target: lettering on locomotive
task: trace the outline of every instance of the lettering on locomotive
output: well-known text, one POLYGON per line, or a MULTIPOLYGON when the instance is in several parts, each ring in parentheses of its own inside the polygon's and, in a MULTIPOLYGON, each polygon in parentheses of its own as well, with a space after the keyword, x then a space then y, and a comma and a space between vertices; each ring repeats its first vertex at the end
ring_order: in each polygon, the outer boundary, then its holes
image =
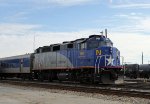
POLYGON ((80 51, 80 56, 84 56, 85 55, 84 51, 80 51))
POLYGON ((96 54, 97 56, 102 54, 102 51, 100 50, 96 50, 96 54))

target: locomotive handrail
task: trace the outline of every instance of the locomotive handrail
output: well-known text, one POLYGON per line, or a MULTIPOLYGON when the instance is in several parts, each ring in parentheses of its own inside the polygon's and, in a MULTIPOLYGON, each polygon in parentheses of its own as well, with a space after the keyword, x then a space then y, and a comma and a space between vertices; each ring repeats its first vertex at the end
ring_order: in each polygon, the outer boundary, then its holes
MULTIPOLYGON (((111 55, 99 55, 101 56, 97 56, 95 64, 95 74, 97 71, 97 69, 99 73, 100 67, 100 62, 102 61, 100 61, 103 56, 105 59, 105 66, 107 66, 106 63, 106 57, 109 56, 111 57, 111 55)), ((123 64, 124 62, 124 57, 122 56, 119 57, 122 59, 122 65, 120 65, 124 68, 123 69, 125 75, 125 69, 123 64)))
POLYGON ((105 57, 105 67, 106 65, 106 57, 108 56, 112 56, 110 55, 99 55, 101 56, 97 56, 95 64, 95 73, 96 73, 98 69, 98 73, 100 68, 99 65, 100 67, 100 62, 102 61, 100 61, 102 57, 105 57), (97 60, 98 61, 98 65, 97 62, 97 60), (99 59, 99 62, 98 60, 99 59), (97 66, 98 66, 98 67, 97 68, 97 66))
MULTIPOLYGON (((95 72, 96 74, 97 66, 97 61, 99 57, 100 59, 98 60, 100 60, 102 56, 97 56, 95 64, 95 72)), ((99 65, 98 68, 99 70, 99 65)), ((100 62, 99 61, 99 63, 100 63, 100 62)))

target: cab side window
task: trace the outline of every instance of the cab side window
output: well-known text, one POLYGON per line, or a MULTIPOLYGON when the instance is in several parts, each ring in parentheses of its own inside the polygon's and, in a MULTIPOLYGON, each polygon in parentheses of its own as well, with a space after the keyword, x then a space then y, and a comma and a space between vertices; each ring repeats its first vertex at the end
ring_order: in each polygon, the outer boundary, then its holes
POLYGON ((87 43, 85 41, 84 43, 80 43, 80 50, 87 49, 87 43))

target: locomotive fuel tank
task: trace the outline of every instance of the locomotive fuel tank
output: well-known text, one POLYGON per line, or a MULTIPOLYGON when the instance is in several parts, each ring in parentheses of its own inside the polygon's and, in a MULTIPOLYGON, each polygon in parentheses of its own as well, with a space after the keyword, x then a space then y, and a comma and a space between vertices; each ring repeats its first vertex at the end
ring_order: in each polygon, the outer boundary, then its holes
POLYGON ((70 76, 70 74, 66 72, 62 72, 64 73, 58 73, 57 76, 59 80, 64 81, 68 80, 70 76))

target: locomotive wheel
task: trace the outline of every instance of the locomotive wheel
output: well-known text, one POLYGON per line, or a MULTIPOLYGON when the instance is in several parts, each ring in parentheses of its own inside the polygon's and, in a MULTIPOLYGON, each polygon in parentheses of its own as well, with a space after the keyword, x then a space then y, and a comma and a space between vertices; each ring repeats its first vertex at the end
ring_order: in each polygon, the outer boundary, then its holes
POLYGON ((38 78, 39 81, 42 82, 43 82, 44 78, 43 79, 43 74, 41 73, 39 73, 38 78))
POLYGON ((146 73, 145 78, 149 79, 149 75, 147 74, 146 73))
POLYGON ((137 76, 135 74, 134 79, 137 79, 137 76))
POLYGON ((53 82, 53 80, 51 76, 50 77, 51 74, 48 75, 48 80, 49 82, 53 82))

